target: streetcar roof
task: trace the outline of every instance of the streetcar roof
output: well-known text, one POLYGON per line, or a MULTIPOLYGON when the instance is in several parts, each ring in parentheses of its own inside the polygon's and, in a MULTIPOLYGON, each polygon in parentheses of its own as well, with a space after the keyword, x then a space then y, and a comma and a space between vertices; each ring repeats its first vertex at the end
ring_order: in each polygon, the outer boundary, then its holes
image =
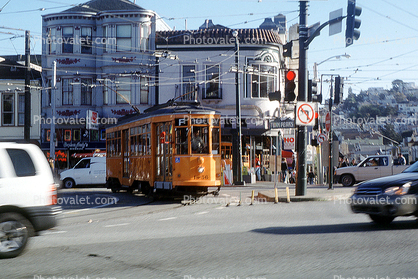
POLYGON ((124 116, 119 118, 117 124, 108 127, 113 127, 124 124, 151 117, 163 115, 186 114, 221 114, 218 112, 211 108, 201 106, 198 104, 185 104, 175 104, 168 106, 164 106, 159 108, 159 106, 152 107, 139 114, 138 113, 130 114, 124 116))

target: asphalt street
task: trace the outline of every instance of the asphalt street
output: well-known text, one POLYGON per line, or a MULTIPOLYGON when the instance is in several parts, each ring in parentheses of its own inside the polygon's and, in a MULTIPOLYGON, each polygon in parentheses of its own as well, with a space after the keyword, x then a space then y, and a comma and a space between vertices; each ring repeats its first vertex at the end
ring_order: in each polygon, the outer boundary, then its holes
POLYGON ((418 265, 416 233, 417 224, 414 218, 398 218, 388 227, 380 227, 371 223, 367 216, 352 214, 344 200, 286 203, 257 202, 252 205, 245 203, 239 205, 235 202, 242 194, 243 190, 229 189, 228 195, 221 192, 218 197, 209 196, 186 206, 178 201, 153 201, 139 194, 131 195, 124 193, 113 194, 104 189, 69 189, 59 197, 97 198, 117 198, 117 202, 103 206, 94 203, 84 206, 63 204, 64 212, 59 226, 31 239, 27 251, 18 258, 0 261, 1 278, 77 278, 180 278, 184 279, 201 278, 319 278, 323 279, 364 278, 416 278, 418 265))

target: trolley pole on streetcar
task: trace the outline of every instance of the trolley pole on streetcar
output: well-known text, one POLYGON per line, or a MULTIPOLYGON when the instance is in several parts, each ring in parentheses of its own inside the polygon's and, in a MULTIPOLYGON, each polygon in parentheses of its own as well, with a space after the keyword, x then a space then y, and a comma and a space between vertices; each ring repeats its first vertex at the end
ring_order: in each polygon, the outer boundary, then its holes
POLYGON ((233 157, 234 175, 234 185, 244 185, 242 174, 242 151, 241 128, 241 116, 240 91, 239 68, 239 43, 238 32, 234 31, 232 35, 235 37, 235 57, 236 71, 235 75, 236 91, 236 133, 235 140, 236 140, 233 157))

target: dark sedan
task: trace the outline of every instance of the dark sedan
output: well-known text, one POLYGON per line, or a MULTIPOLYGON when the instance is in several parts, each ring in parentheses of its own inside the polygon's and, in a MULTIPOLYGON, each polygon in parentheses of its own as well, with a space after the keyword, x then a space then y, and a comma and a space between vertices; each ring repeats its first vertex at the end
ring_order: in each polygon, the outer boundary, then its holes
POLYGON ((363 213, 368 214, 375 223, 382 224, 389 224, 398 216, 414 216, 418 217, 418 161, 399 174, 366 181, 358 185, 354 193, 349 199, 350 207, 354 213, 363 213))

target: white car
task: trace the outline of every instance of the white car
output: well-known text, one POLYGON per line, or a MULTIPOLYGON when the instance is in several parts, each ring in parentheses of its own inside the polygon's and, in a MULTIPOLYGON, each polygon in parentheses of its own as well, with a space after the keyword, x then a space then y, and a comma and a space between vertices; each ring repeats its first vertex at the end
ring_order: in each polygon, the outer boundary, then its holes
POLYGON ((61 208, 57 204, 57 189, 50 166, 45 156, 39 148, 32 144, 0 143, 0 251, 0 258, 9 258, 18 256, 24 249, 30 236, 34 236, 36 232, 49 229, 55 226, 57 221, 57 216, 61 212, 61 208))
POLYGON ((60 180, 63 181, 63 188, 71 188, 77 185, 98 185, 106 183, 106 157, 88 157, 81 160, 72 168, 67 170, 60 173, 60 180))

